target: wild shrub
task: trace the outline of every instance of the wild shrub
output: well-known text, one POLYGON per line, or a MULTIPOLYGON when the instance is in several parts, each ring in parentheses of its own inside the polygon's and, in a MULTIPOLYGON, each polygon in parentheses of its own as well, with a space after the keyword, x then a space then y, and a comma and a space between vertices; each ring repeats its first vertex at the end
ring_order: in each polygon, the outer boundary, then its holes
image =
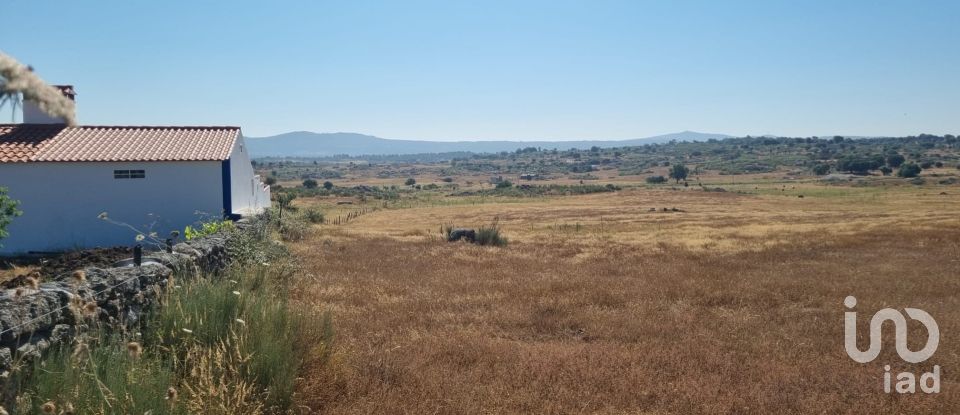
POLYGON ((285 257, 289 254, 285 245, 276 243, 271 238, 276 229, 274 225, 277 221, 275 211, 266 211, 245 227, 242 231, 234 232, 227 241, 226 248, 232 261, 239 266, 254 264, 272 263, 275 259, 285 257))
MULTIPOLYGON (((506 246, 508 242, 507 238, 502 235, 496 219, 490 226, 482 226, 475 231, 475 236, 472 240, 468 238, 463 238, 473 243, 484 246, 506 246)), ((458 228, 452 225, 445 224, 440 227, 441 234, 444 241, 449 241, 460 240, 461 238, 453 238, 453 231, 458 228)))
POLYGON ((9 198, 7 195, 7 189, 3 187, 0 187, 0 239, 1 239, 7 236, 6 228, 15 216, 16 217, 22 214, 22 212, 18 210, 19 202, 9 198))
POLYGON ((901 166, 898 171, 897 174, 898 177, 907 178, 913 178, 918 176, 923 169, 922 167, 914 163, 906 163, 901 166))
POLYGON ((322 211, 316 208, 310 208, 303 211, 303 216, 309 223, 316 224, 323 223, 325 219, 324 215, 322 211))
POLYGON ((286 241, 299 241, 305 238, 309 230, 309 226, 307 221, 300 217, 296 217, 291 215, 285 215, 280 221, 278 228, 281 238, 286 241))
POLYGON ((813 173, 817 175, 825 175, 829 173, 831 169, 830 165, 826 163, 817 163, 819 164, 815 164, 812 168, 813 173))
POLYGON ((291 204, 297 197, 297 193, 290 191, 286 191, 288 192, 277 193, 275 197, 277 204, 278 208, 282 210, 287 210, 294 211, 297 209, 291 204))
POLYGON ((482 246, 496 246, 501 247, 507 245, 508 241, 501 233, 496 222, 489 226, 482 226, 477 230, 475 243, 482 246))

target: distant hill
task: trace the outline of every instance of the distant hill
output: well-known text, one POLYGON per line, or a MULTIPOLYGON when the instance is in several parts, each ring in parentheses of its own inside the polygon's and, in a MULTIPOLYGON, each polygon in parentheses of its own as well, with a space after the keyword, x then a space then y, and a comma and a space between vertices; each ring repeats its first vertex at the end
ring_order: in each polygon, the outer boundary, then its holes
POLYGON ((449 142, 387 139, 355 133, 317 133, 301 131, 266 137, 247 137, 246 141, 252 157, 319 157, 344 154, 351 156, 461 152, 488 153, 514 150, 525 147, 533 147, 565 149, 588 149, 594 146, 604 148, 630 146, 668 142, 672 140, 687 141, 730 138, 723 134, 711 134, 688 131, 645 138, 624 140, 538 141, 453 141, 449 142))

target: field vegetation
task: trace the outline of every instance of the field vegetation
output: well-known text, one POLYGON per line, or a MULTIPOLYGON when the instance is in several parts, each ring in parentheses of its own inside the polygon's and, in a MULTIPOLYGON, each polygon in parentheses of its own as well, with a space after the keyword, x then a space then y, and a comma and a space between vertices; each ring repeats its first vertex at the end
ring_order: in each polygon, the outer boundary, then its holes
MULTIPOLYGON (((311 277, 294 295, 297 303, 333 314, 335 365, 319 365, 307 374, 299 394, 307 405, 326 413, 941 413, 960 408, 958 376, 946 369, 960 364, 949 345, 958 343, 960 251, 960 186, 937 183, 956 174, 954 169, 924 170, 925 185, 879 174, 827 180, 810 174, 794 177, 785 171, 737 176, 702 170, 693 185, 616 181, 617 190, 598 193, 545 194, 532 197, 486 193, 459 195, 438 190, 412 190, 393 203, 321 195, 297 199, 297 205, 323 210, 328 218, 374 206, 378 207, 339 225, 323 225, 291 248, 311 277), (941 351, 922 365, 908 365, 898 358, 888 337, 882 357, 869 364, 854 363, 843 351, 843 299, 850 294, 858 297, 863 337, 868 316, 883 307, 916 307, 930 312, 941 326, 941 351), (941 394, 889 395, 881 389, 884 363, 897 371, 930 371, 935 364, 944 368, 941 394), (446 242, 444 223, 478 228, 493 222, 510 243, 505 247, 446 242)), ((910 326, 910 348, 919 349, 927 334, 919 324, 910 326)))

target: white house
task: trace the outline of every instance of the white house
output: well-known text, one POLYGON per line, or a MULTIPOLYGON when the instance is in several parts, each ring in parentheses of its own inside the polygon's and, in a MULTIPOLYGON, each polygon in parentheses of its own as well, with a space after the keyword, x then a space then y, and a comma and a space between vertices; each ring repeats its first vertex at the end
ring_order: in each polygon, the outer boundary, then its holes
MULTIPOLYGON (((0 255, 57 251, 98 246, 133 245, 137 233, 155 233, 164 240, 170 232, 201 221, 225 217, 234 218, 257 213, 270 206, 270 190, 255 174, 239 127, 66 126, 63 120, 50 118, 30 102, 24 102, 23 124, 0 124, 0 187, 6 187, 11 198, 20 201, 22 216, 15 218, 8 228, 9 237, 1 240, 0 255), (131 225, 123 226, 98 218, 105 211, 111 221, 131 225)), ((61 91, 73 99, 73 87, 61 86, 61 91)))

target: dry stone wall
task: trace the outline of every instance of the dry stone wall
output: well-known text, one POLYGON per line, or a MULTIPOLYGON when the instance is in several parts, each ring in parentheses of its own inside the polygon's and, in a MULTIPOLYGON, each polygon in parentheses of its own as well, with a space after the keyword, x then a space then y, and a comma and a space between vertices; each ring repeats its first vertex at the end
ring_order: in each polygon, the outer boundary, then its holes
POLYGON ((231 260, 227 249, 228 235, 218 234, 195 239, 175 245, 172 252, 145 253, 141 267, 127 266, 108 268, 89 267, 83 270, 84 277, 82 281, 71 276, 58 280, 40 283, 37 287, 24 286, 0 291, 0 372, 8 372, 16 361, 32 359, 51 346, 72 341, 76 327, 98 321, 134 327, 175 275, 190 275, 202 272, 216 272, 225 269, 231 260))

